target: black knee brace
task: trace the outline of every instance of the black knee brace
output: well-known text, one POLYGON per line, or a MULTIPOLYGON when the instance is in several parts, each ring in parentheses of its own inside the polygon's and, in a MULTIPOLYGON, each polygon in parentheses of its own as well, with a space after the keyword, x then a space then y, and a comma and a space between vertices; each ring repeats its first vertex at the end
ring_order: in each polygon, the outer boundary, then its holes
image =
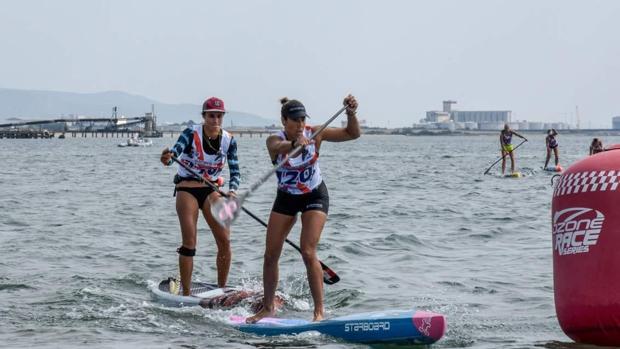
POLYGON ((184 256, 191 257, 195 256, 196 250, 197 249, 191 249, 184 247, 186 246, 182 246, 177 249, 177 253, 180 255, 184 256))

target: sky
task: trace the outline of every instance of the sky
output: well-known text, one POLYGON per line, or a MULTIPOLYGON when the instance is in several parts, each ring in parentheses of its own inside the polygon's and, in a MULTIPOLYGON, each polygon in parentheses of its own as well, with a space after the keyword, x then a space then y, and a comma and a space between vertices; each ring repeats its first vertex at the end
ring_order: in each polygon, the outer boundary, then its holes
POLYGON ((441 110, 443 100, 456 100, 456 110, 512 110, 513 120, 576 122, 577 105, 581 128, 610 128, 612 117, 620 115, 618 100, 620 71, 620 1, 521 0, 517 1, 491 0, 376 1, 360 0, 185 1, 141 0, 9 0, 1 2, 0 23, 0 87, 9 88, 79 92, 122 91, 147 97, 163 102, 200 104, 208 95, 223 98, 229 109, 257 114, 272 119, 279 118, 279 99, 285 96, 302 100, 314 122, 324 121, 338 110, 345 95, 352 92, 360 103, 358 115, 370 126, 403 127, 419 121, 428 110, 441 110))

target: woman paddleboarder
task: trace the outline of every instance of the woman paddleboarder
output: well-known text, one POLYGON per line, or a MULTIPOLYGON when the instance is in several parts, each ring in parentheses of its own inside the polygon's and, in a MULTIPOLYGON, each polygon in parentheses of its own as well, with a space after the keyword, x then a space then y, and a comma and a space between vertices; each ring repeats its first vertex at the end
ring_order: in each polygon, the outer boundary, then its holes
MULTIPOLYGON (((172 161, 172 155, 207 180, 218 186, 222 186, 223 180, 220 176, 226 162, 228 164, 230 175, 228 195, 234 196, 240 182, 240 174, 237 156, 237 146, 236 141, 230 133, 222 129, 223 119, 225 112, 224 103, 220 98, 212 97, 204 101, 202 111, 203 123, 185 129, 171 150, 167 148, 162 152, 161 161, 164 165, 170 165, 172 161)), ((179 167, 175 179, 176 209, 180 224, 182 236, 182 245, 178 248, 180 276, 183 295, 190 295, 190 289, 193 267, 193 258, 196 252, 197 228, 197 222, 199 211, 201 211, 214 236, 217 247, 217 282, 219 287, 226 287, 232 254, 230 244, 230 230, 217 223, 211 214, 210 205, 221 197, 214 188, 203 183, 183 167, 179 167)))
POLYGON ((598 138, 594 138, 591 143, 589 153, 589 155, 593 155, 595 154, 603 151, 603 145, 602 140, 598 138))
POLYGON ((499 139, 502 158, 502 176, 505 172, 506 162, 506 155, 510 155, 511 165, 511 174, 514 174, 515 170, 515 157, 513 152, 512 137, 514 135, 523 139, 527 142, 527 139, 511 129, 508 123, 506 123, 500 133, 499 139))
POLYGON ((281 121, 284 129, 266 139, 270 160, 275 164, 280 163, 289 152, 300 145, 305 146, 301 154, 291 158, 277 170, 278 187, 277 194, 268 222, 263 266, 264 304, 260 311, 245 321, 249 323, 254 323, 265 317, 273 316, 275 312, 274 298, 278 283, 279 273, 279 260, 285 239, 295 223, 297 214, 301 212, 302 229, 300 239, 303 260, 306 267, 308 280, 314 304, 313 321, 320 321, 324 318, 323 295, 323 279, 321 266, 316 252, 318 243, 328 214, 329 198, 327 188, 322 178, 318 161, 320 146, 323 141, 339 142, 357 139, 361 133, 356 114, 358 104, 354 96, 348 94, 343 102, 346 107, 347 126, 343 128, 326 128, 313 139, 309 139, 318 126, 306 126, 307 113, 304 106, 300 101, 283 98, 281 102, 281 121))
POLYGON ((554 153, 555 159, 555 167, 559 166, 559 157, 558 142, 556 138, 555 138, 558 134, 556 130, 552 128, 547 131, 547 135, 545 139, 547 152, 546 156, 546 160, 544 168, 546 170, 551 156, 551 151, 555 152, 554 153))

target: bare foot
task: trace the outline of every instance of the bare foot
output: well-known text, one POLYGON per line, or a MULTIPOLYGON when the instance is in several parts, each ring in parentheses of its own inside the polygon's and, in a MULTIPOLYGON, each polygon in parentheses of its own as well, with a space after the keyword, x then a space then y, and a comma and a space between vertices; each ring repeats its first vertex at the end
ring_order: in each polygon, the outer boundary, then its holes
POLYGON ((323 320, 324 318, 324 316, 322 312, 318 313, 314 312, 316 313, 314 313, 313 322, 318 322, 323 320))
POLYGON ((275 311, 272 309, 268 309, 264 307, 258 312, 258 313, 250 317, 246 318, 246 323, 249 324, 253 324, 257 322, 266 317, 271 317, 275 315, 275 311))

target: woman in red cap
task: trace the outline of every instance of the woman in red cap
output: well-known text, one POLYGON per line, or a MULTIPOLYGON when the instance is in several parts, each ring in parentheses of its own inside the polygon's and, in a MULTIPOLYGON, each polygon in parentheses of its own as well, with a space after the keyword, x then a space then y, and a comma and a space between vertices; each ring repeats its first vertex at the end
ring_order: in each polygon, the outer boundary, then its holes
POLYGON ((300 238, 302 255, 307 271, 308 280, 314 304, 314 312, 313 321, 320 321, 324 318, 322 269, 316 251, 319 240, 327 217, 329 205, 329 195, 321 175, 318 162, 320 145, 324 141, 339 142, 357 139, 361 133, 356 114, 358 103, 353 95, 348 95, 344 100, 348 122, 345 128, 326 128, 313 139, 308 139, 319 127, 306 125, 307 114, 301 101, 281 99, 281 121, 284 127, 280 132, 267 138, 267 147, 271 161, 275 164, 281 162, 291 150, 300 145, 304 146, 303 152, 296 157, 290 159, 276 172, 278 180, 278 192, 268 221, 263 271, 264 295, 264 305, 258 313, 245 321, 249 323, 254 323, 265 317, 273 316, 275 312, 275 294, 279 277, 278 262, 285 241, 296 220, 297 214, 301 212, 302 228, 300 238))
MULTIPOLYGON (((189 127, 184 130, 171 150, 167 148, 162 152, 161 161, 164 165, 170 165, 172 155, 176 156, 180 161, 217 186, 221 186, 223 182, 221 175, 225 163, 228 163, 230 175, 229 186, 229 195, 234 195, 239 186, 240 178, 236 141, 230 133, 222 129, 223 119, 225 112, 223 100, 212 96, 204 102, 202 110, 203 123, 189 127)), ((216 261, 218 286, 222 288, 226 285, 231 262, 230 231, 217 223, 212 216, 210 210, 210 204, 219 199, 220 195, 209 186, 203 183, 182 167, 179 167, 174 180, 176 197, 176 209, 180 224, 182 236, 182 245, 178 248, 180 275, 183 295, 189 295, 193 268, 193 258, 196 252, 197 222, 199 211, 201 211, 214 236, 217 247, 217 257, 216 261)))

